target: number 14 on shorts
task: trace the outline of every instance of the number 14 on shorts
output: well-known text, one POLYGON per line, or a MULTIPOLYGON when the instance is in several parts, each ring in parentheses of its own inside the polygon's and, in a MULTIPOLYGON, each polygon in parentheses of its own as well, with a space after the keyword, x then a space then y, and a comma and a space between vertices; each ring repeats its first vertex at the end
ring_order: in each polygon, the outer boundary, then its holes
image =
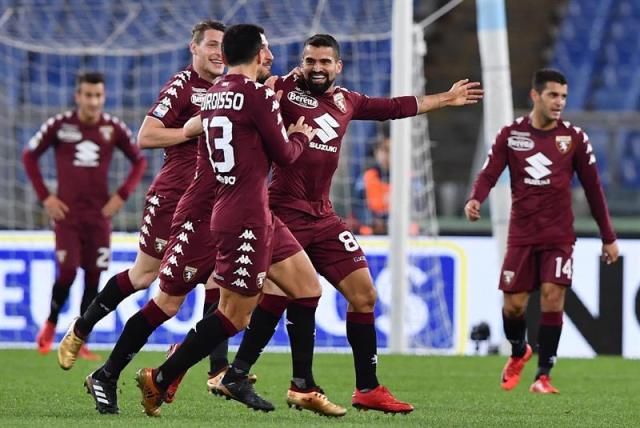
POLYGON ((572 279, 572 258, 568 258, 563 261, 563 257, 556 257, 555 260, 556 261, 555 268, 555 277, 560 278, 564 274, 567 279, 572 279))

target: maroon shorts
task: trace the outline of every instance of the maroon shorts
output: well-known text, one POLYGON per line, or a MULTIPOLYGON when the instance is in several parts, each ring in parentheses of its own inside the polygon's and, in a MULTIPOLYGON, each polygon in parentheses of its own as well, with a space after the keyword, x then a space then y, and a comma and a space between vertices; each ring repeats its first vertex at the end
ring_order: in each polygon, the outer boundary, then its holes
POLYGON ((68 217, 61 221, 55 223, 56 259, 60 269, 76 269, 80 267, 87 271, 103 271, 108 269, 111 255, 110 247, 111 224, 110 219, 103 217, 100 213, 84 218, 74 218, 68 217))
POLYGON ((181 194, 174 192, 170 192, 162 194, 150 190, 147 194, 145 205, 143 212, 139 236, 139 249, 146 254, 157 259, 162 259, 170 237, 172 219, 181 194))
MULTIPOLYGON (((305 214, 296 213, 292 216, 288 211, 286 217, 282 218, 288 228, 307 254, 316 270, 332 284, 336 286, 347 276, 356 270, 369 267, 365 255, 356 239, 343 221, 335 214, 323 218, 319 218, 305 214)), ((274 263, 285 259, 294 253, 277 253, 274 249, 274 263)))
POLYGON ((172 225, 171 235, 159 270, 160 289, 167 294, 174 296, 182 296, 187 294, 200 283, 205 283, 215 266, 216 254, 216 249, 209 231, 209 217, 191 220, 187 215, 176 215, 172 225))
POLYGON ((303 250, 289 230, 278 217, 274 216, 273 224, 257 227, 244 227, 234 231, 211 231, 218 250, 214 275, 215 281, 222 287, 242 294, 251 296, 260 293, 270 265, 276 262, 274 255, 286 255, 282 260, 303 250))
POLYGON ((539 288, 542 282, 549 282, 562 285, 571 286, 573 263, 573 245, 561 244, 553 245, 509 246, 505 255, 499 281, 499 289, 507 293, 513 293, 532 292, 539 288))

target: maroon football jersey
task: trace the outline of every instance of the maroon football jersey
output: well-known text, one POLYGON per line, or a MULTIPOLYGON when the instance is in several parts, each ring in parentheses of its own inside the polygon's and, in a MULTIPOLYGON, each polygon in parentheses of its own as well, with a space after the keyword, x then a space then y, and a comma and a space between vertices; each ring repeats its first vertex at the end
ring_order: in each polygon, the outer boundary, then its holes
MULTIPOLYGON (((192 117, 198 113, 201 101, 211 83, 201 78, 191 66, 176 74, 167 81, 161 90, 156 102, 147 113, 148 116, 158 119, 164 124, 165 128, 180 128, 192 117)), ((164 164, 156 176, 149 190, 163 194, 171 191, 182 193, 188 186, 193 178, 197 147, 197 139, 193 139, 186 142, 165 148, 164 153, 164 164)))
POLYGON ((37 160, 49 147, 53 147, 55 151, 58 186, 57 195, 70 209, 72 214, 100 211, 110 196, 108 186, 108 173, 114 147, 120 149, 133 164, 128 176, 117 192, 125 201, 141 178, 146 163, 133 138, 131 132, 121 120, 104 112, 96 124, 87 124, 80 121, 75 110, 49 118, 29 142, 24 154, 24 159, 26 170, 40 199, 44 200, 49 194, 42 177, 37 160))
POLYGON ((269 191, 271 206, 280 206, 308 213, 320 217, 332 214, 332 209, 329 194, 332 178, 338 166, 339 155, 343 137, 351 120, 385 120, 416 116, 418 107, 416 97, 411 96, 391 98, 371 98, 340 87, 321 95, 314 95, 302 88, 302 80, 293 75, 285 79, 281 78, 276 81, 274 90, 283 92, 280 102, 285 125, 295 123, 300 116, 305 116, 305 123, 319 130, 313 140, 306 144, 304 152, 294 164, 285 168, 274 166, 273 179, 269 191))
POLYGON ((593 215, 598 224, 603 241, 608 244, 614 241, 615 237, 598 173, 593 149, 585 132, 566 121, 559 120, 555 129, 545 131, 534 128, 529 117, 520 117, 500 131, 489 153, 489 157, 474 184, 470 198, 483 202, 503 171, 508 166, 511 184, 512 203, 508 239, 508 245, 567 244, 575 242, 571 193, 571 181, 575 170, 583 187, 593 215))
POLYGON ((239 74, 223 76, 207 93, 202 104, 201 115, 212 168, 215 174, 214 203, 210 228, 220 231, 230 231, 242 226, 256 226, 272 224, 272 216, 268 208, 267 193, 267 182, 272 160, 280 165, 288 165, 299 156, 308 140, 304 134, 295 133, 288 137, 283 122, 278 102, 272 90, 239 74))

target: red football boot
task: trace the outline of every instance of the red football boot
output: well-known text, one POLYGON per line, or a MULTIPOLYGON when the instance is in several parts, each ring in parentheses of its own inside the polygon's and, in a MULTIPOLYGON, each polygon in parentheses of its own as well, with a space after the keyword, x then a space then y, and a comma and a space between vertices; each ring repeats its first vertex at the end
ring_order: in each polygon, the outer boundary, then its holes
POLYGON ((558 394, 559 390, 552 386, 550 382, 550 377, 546 375, 541 375, 530 387, 529 391, 533 393, 550 394, 558 394))
POLYGON ((366 392, 361 392, 360 390, 356 389, 352 396, 352 406, 360 410, 375 410, 382 411, 386 413, 404 413, 404 414, 412 412, 414 408, 411 404, 400 401, 395 398, 386 387, 379 385, 375 388, 366 392))
POLYGON ((516 387, 520 380, 520 377, 525 364, 529 361, 532 355, 532 347, 527 343, 525 354, 521 357, 510 357, 502 371, 501 380, 501 388, 508 391, 516 387))
POLYGON ((50 350, 52 346, 55 335, 55 331, 56 325, 48 320, 47 320, 39 332, 36 337, 36 341, 38 348, 39 353, 43 354, 47 354, 50 350))

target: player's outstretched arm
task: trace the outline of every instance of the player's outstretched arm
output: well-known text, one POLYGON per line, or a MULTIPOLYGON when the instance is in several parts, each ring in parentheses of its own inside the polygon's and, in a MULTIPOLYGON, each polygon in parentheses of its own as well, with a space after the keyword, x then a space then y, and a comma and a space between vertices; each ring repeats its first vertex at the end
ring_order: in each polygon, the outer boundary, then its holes
POLYGON ((202 120, 200 115, 197 115, 188 120, 184 125, 182 129, 183 136, 188 139, 191 139, 199 136, 203 134, 204 130, 202 124, 202 120))
POLYGON ((149 116, 146 116, 137 136, 138 145, 142 148, 163 148, 172 146, 183 143, 190 140, 183 135, 182 128, 165 128, 164 124, 159 120, 149 116))
POLYGON ((619 251, 618 246, 616 240, 614 242, 602 245, 602 257, 606 264, 610 264, 614 263, 618 260, 619 256, 619 251))
POLYGON ((478 200, 472 199, 467 202, 464 208, 465 214, 468 220, 474 222, 480 219, 480 208, 481 204, 478 200))
POLYGON ((480 86, 480 82, 470 82, 468 78, 455 82, 450 90, 446 92, 418 97, 418 115, 433 110, 450 106, 460 106, 474 104, 483 98, 484 91, 480 86))

